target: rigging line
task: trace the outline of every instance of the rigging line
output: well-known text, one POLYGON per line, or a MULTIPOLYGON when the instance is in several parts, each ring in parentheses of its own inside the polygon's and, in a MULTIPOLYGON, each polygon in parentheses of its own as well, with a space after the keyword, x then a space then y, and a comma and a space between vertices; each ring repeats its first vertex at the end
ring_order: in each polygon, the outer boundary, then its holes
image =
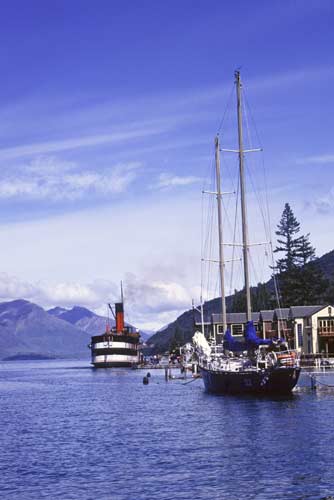
POLYGON ((209 258, 209 261, 207 265, 207 296, 209 297, 211 287, 210 282, 212 263, 211 261, 213 244, 213 214, 214 212, 212 204, 212 200, 210 200, 210 211, 211 217, 210 215, 209 230, 210 228, 208 243, 208 249, 207 254, 209 258))
MULTIPOLYGON (((204 243, 203 254, 204 258, 207 251, 209 238, 210 238, 210 217, 211 211, 212 199, 213 198, 209 197, 207 203, 206 210, 207 208, 206 214, 207 218, 206 223, 206 229, 207 227, 204 243)), ((212 180, 211 178, 211 182, 209 185, 210 190, 212 187, 212 180)), ((204 201, 204 192, 202 195, 204 201)), ((211 164, 211 168, 212 170, 212 166, 211 164)), ((203 227, 203 231, 204 233, 204 229, 203 227)), ((205 206, 204 209, 205 211, 205 206)))
POLYGON ((232 96, 234 93, 234 82, 231 87, 231 90, 224 110, 223 115, 218 128, 217 133, 219 135, 228 110, 230 106, 232 100, 232 96))
MULTIPOLYGON (((243 115, 246 127, 247 134, 248 138, 248 145, 249 149, 253 149, 253 142, 252 142, 250 130, 248 116, 248 111, 247 106, 244 105, 243 108, 243 115)), ((244 96, 244 91, 243 94, 244 96)))
MULTIPOLYGON (((240 185, 240 180, 238 177, 238 181, 236 193, 235 212, 234 222, 233 233, 233 237, 232 242, 235 243, 236 241, 237 226, 238 216, 239 201, 240 185)), ((232 294, 232 283, 234 275, 234 263, 236 248, 234 245, 232 248, 232 264, 231 268, 230 285, 230 290, 232 294)))
MULTIPOLYGON (((264 156, 262 153, 261 160, 264 185, 265 201, 264 205, 266 210, 266 217, 262 215, 264 222, 265 230, 267 234, 266 236, 270 244, 270 255, 272 262, 272 271, 273 269, 272 278, 273 280, 276 299, 279 309, 281 309, 280 292, 279 285, 275 271, 275 263, 272 245, 272 227, 271 216, 269 206, 269 196, 267 171, 266 166, 264 160, 264 156)), ((250 106, 248 100, 246 96, 244 96, 244 101, 247 108, 249 112, 250 118, 252 122, 258 142, 262 149, 262 143, 254 117, 250 106)))
POLYGON ((249 104, 248 99, 244 90, 243 94, 245 106, 249 109, 248 110, 255 132, 260 148, 262 149, 262 142, 256 125, 256 121, 255 120, 252 112, 251 107, 249 104))
MULTIPOLYGON (((265 203, 267 214, 267 219, 269 227, 269 239, 271 240, 272 229, 271 224, 268 195, 268 186, 267 171, 266 166, 264 160, 264 156, 262 153, 261 158, 263 176, 265 191, 265 195, 266 203, 265 203)), ((247 96, 244 93, 244 101, 249 113, 251 122, 252 122, 259 145, 261 149, 263 149, 262 145, 262 141, 257 127, 255 119, 253 115, 251 106, 249 104, 247 96)))
MULTIPOLYGON (((260 191, 256 189, 254 180, 250 166, 248 161, 244 163, 246 163, 246 167, 248 174, 249 179, 250 179, 253 191, 257 200, 257 202, 262 218, 266 237, 268 237, 268 230, 267 223, 264 211, 262 207, 265 206, 260 191)), ((249 123, 248 115, 249 107, 244 105, 244 112, 246 127, 250 149, 254 148, 253 147, 253 143, 251 137, 249 123)))
POLYGON ((262 281, 261 280, 255 264, 255 260, 253 255, 250 252, 250 255, 249 255, 252 268, 253 275, 255 279, 256 284, 262 283, 262 281))
POLYGON ((203 260, 204 256, 203 251, 204 253, 204 194, 202 191, 201 204, 201 266, 200 270, 201 276, 200 289, 201 299, 201 303, 202 305, 203 291, 203 283, 204 275, 203 277, 204 271, 203 260))
MULTIPOLYGON (((234 288, 232 294, 231 292, 232 300, 232 306, 236 305, 235 304, 235 292, 239 292, 244 290, 244 285, 242 284, 242 280, 243 272, 242 265, 240 265, 239 267, 238 265, 238 270, 236 276, 236 282, 235 280, 236 285, 234 288), (239 291, 238 289, 239 286, 239 291)), ((240 312, 242 311, 238 311, 236 312, 240 312)))
POLYGON ((271 251, 272 263, 272 268, 273 272, 272 276, 274 285, 275 292, 277 304, 278 304, 278 308, 281 309, 280 292, 279 287, 279 283, 278 283, 275 271, 276 267, 275 264, 274 256, 272 248, 272 242, 270 242, 271 251))
POLYGON ((228 173, 227 174, 226 178, 227 177, 232 186, 235 186, 237 177, 237 171, 234 167, 233 170, 234 174, 232 174, 232 170, 228 161, 226 161, 227 155, 228 154, 222 154, 221 156, 222 162, 222 166, 223 166, 222 170, 228 173))
POLYGON ((212 165, 214 161, 210 160, 207 165, 205 174, 203 177, 202 189, 201 210, 201 299, 203 300, 205 285, 206 278, 205 273, 205 265, 203 260, 207 251, 209 244, 210 235, 209 231, 204 229, 205 223, 205 217, 206 219, 206 228, 210 228, 210 225, 208 224, 210 216, 210 204, 211 200, 209 198, 207 206, 205 202, 204 192, 209 178, 211 173, 211 180, 208 181, 212 183, 212 165))
MULTIPOLYGON (((261 149, 263 149, 262 146, 262 142, 259 135, 255 120, 252 113, 248 100, 244 92, 244 101, 245 105, 244 108, 244 112, 250 144, 251 150, 252 148, 252 142, 251 138, 250 133, 251 128, 249 123, 251 120, 252 124, 253 128, 254 128, 258 143, 261 149)), ((264 162, 263 155, 261 155, 262 170, 264 178, 265 190, 266 194, 268 193, 267 189, 266 174, 265 164, 264 162)))
POLYGON ((216 277, 214 289, 214 294, 213 298, 219 297, 220 295, 219 290, 220 292, 219 282, 220 282, 219 278, 219 274, 217 271, 216 276, 216 277))
MULTIPOLYGON (((228 216, 229 205, 232 203, 233 197, 228 197, 226 202, 224 202, 224 197, 222 200, 222 204, 224 209, 225 215, 224 222, 228 227, 228 228, 232 233, 232 228, 230 219, 228 216)), ((232 176, 232 172, 230 168, 227 167, 226 170, 228 171, 230 179, 229 179, 232 185, 232 188, 235 194, 237 191, 239 186, 238 182, 239 180, 238 175, 236 175, 232 176)), ((223 161, 224 165, 228 165, 228 162, 224 161, 224 155, 222 155, 223 157, 223 161)), ((235 171, 238 169, 234 169, 235 171)))
POLYGON ((253 177, 248 165, 248 162, 245 162, 247 174, 251 184, 253 193, 255 196, 257 202, 258 208, 260 212, 263 224, 266 237, 270 239, 270 234, 268 228, 268 224, 266 220, 266 215, 263 208, 263 203, 260 196, 259 192, 256 188, 255 186, 253 177))
MULTIPOLYGON (((208 202, 207 226, 207 229, 208 227, 206 254, 209 258, 209 259, 212 257, 213 235, 213 218, 214 212, 213 208, 214 202, 213 197, 210 196, 208 202)), ((209 295, 210 285, 211 268, 211 264, 210 259, 208 263, 207 270, 208 270, 206 282, 207 284, 207 295, 209 295)), ((211 187, 214 182, 213 179, 213 174, 212 176, 211 183, 211 187)), ((212 171, 213 173, 213 168, 212 171)))

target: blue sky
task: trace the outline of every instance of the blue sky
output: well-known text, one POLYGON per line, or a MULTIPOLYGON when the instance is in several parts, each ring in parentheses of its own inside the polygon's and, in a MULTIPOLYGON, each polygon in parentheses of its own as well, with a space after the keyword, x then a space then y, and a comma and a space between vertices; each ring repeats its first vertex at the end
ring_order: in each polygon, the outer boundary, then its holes
MULTIPOLYGON (((0 90, 0 226, 1 270, 0 293, 2 300, 23 296, 46 306, 79 304, 103 311, 105 301, 118 299, 118 282, 125 281, 130 319, 145 328, 158 328, 173 319, 199 297, 201 245, 201 191, 204 178, 212 161, 214 137, 228 102, 228 113, 234 113, 233 74, 240 66, 246 94, 260 137, 270 190, 270 204, 273 227, 277 224, 285 202, 290 203, 305 233, 309 232, 319 255, 333 249, 331 234, 334 206, 333 86, 334 80, 333 45, 333 3, 329 1, 245 2, 198 1, 192 2, 36 1, 2 1, 0 40, 1 81, 0 90)), ((220 131, 223 148, 235 146, 235 137, 227 126, 234 121, 232 117, 220 131)), ((257 232, 257 225, 250 198, 250 214, 257 232)))

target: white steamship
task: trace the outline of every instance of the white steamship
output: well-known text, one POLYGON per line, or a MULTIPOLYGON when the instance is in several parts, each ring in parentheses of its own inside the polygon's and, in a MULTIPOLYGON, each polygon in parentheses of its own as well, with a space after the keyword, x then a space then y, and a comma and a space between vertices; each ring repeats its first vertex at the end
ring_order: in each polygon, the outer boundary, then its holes
POLYGON ((91 362, 93 366, 97 368, 118 367, 129 367, 136 366, 139 361, 139 346, 140 334, 134 327, 125 325, 124 320, 124 309, 123 302, 115 303, 115 313, 113 312, 115 319, 115 327, 111 328, 108 321, 106 326, 106 330, 104 334, 92 337, 90 346, 91 350, 91 362))

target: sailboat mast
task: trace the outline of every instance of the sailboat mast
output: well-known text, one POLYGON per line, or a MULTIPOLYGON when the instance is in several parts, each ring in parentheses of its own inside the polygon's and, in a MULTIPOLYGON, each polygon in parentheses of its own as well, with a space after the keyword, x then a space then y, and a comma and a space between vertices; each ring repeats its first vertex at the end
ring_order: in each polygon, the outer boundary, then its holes
POLYGON ((241 205, 242 227, 243 249, 244 279, 246 294, 246 302, 247 306, 246 313, 247 321, 251 321, 252 317, 251 310, 251 303, 250 290, 249 275, 248 252, 249 245, 248 242, 248 235, 247 220, 245 196, 245 186, 244 163, 243 137, 242 122, 242 113, 241 90, 240 72, 236 70, 235 75, 236 79, 237 101, 238 132, 239 152, 239 165, 240 185, 241 205))
POLYGON ((220 278, 221 300, 222 314, 223 332, 225 332, 227 327, 226 310, 225 292, 224 275, 224 264, 223 241, 222 216, 222 197, 221 188, 220 165, 220 152, 219 139, 216 135, 215 142, 215 153, 216 175, 217 198, 218 218, 218 223, 219 245, 219 264, 220 278))

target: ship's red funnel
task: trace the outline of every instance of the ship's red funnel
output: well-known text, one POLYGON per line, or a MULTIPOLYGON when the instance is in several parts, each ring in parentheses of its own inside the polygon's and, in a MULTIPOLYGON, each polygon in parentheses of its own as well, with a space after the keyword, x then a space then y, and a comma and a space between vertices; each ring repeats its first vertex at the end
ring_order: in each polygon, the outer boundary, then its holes
POLYGON ((116 332, 118 333, 122 333, 124 329, 124 316, 123 303, 117 303, 115 304, 116 320, 116 332))

